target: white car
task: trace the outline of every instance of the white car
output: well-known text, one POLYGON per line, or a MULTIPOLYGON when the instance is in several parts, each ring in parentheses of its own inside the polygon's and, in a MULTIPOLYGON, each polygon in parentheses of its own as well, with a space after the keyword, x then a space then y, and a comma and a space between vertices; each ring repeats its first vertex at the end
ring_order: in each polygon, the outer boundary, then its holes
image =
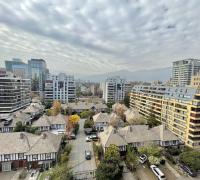
POLYGON ((86 137, 86 142, 91 142, 91 140, 89 136, 86 137))
POLYGON ((142 154, 139 158, 139 162, 143 164, 146 162, 148 158, 147 157, 145 154, 142 154))
POLYGON ((150 167, 153 172, 157 177, 159 180, 166 180, 166 178, 162 171, 155 165, 151 165, 150 167))

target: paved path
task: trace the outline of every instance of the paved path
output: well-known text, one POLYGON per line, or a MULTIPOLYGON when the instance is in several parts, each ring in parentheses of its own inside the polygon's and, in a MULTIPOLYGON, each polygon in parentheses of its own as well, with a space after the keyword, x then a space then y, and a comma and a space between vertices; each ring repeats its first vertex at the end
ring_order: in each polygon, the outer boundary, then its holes
POLYGON ((71 166, 74 173, 79 173, 83 172, 83 177, 86 170, 87 171, 89 173, 95 170, 96 170, 96 165, 93 151, 92 142, 86 142, 86 134, 85 136, 83 125, 84 127, 84 119, 81 119, 79 123, 80 125, 78 134, 76 140, 72 140, 71 139, 70 144, 72 144, 72 150, 70 154, 70 156, 69 165, 71 166), (86 160, 85 157, 85 150, 90 150, 92 153, 92 159, 90 160, 86 160))
POLYGON ((136 179, 131 171, 126 167, 125 162, 124 165, 122 177, 122 180, 136 180, 136 179))

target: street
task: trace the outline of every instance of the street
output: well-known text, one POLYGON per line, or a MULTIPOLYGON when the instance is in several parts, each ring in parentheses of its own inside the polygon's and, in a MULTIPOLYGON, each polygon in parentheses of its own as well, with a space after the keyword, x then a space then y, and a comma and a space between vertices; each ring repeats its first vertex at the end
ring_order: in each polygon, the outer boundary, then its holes
POLYGON ((86 142, 86 136, 84 132, 84 127, 83 129, 85 119, 81 119, 79 123, 80 125, 79 129, 79 133, 77 135, 75 140, 71 140, 70 143, 71 145, 72 143, 72 150, 70 154, 70 157, 69 164, 72 168, 74 174, 76 175, 77 179, 80 179, 87 176, 94 176, 93 171, 96 170, 96 165, 93 151, 92 142, 86 142), (92 152, 92 156, 91 160, 86 160, 85 157, 85 150, 89 150, 92 152))

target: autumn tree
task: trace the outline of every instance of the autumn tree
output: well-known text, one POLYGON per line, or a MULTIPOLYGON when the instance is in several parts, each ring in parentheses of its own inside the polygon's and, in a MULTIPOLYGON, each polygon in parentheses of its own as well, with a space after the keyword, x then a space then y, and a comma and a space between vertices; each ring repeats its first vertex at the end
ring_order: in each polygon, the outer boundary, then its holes
POLYGON ((54 116, 58 115, 61 111, 61 103, 59 101, 55 101, 53 102, 52 111, 52 115, 54 116))
POLYGON ((75 124, 77 124, 79 122, 80 118, 77 114, 73 114, 75 115, 70 115, 69 118, 69 122, 74 125, 75 124))

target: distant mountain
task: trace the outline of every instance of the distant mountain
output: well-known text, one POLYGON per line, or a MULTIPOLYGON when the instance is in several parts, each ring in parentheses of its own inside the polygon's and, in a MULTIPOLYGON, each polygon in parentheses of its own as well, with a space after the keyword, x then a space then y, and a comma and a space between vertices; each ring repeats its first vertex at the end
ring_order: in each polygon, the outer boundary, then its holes
POLYGON ((89 80, 95 82, 100 82, 104 81, 107 77, 118 76, 123 77, 121 78, 126 78, 127 80, 136 81, 144 81, 149 82, 157 80, 164 81, 166 81, 170 79, 171 75, 171 68, 169 67, 165 68, 155 69, 148 70, 144 70, 134 71, 133 72, 125 70, 117 71, 103 74, 87 76, 84 76, 78 77, 82 80, 89 80))

